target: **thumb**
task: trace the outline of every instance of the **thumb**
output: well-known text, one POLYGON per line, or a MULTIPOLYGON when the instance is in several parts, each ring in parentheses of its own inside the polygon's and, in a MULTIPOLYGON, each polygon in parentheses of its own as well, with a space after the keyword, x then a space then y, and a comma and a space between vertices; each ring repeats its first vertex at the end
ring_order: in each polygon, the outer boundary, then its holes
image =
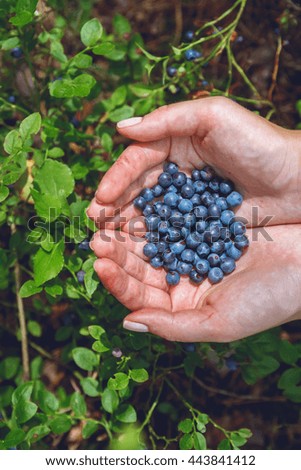
POLYGON ((237 338, 233 338, 234 330, 227 325, 223 325, 223 321, 212 306, 207 305, 199 309, 195 309, 173 312, 165 310, 149 309, 143 309, 132 313, 125 317, 123 324, 124 328, 132 331, 141 332, 149 332, 159 336, 170 341, 193 342, 208 342, 212 341, 219 342, 227 342, 237 338))
MULTIPOLYGON (((121 121, 116 125, 119 132, 128 138, 142 142, 154 141, 160 139, 172 136, 182 137, 187 136, 197 135, 201 138, 204 138, 214 124, 213 110, 220 106, 221 102, 221 98, 217 97, 207 98, 191 101, 182 102, 161 107, 143 117, 135 117, 121 121)), ((224 106, 229 100, 223 99, 224 106)))

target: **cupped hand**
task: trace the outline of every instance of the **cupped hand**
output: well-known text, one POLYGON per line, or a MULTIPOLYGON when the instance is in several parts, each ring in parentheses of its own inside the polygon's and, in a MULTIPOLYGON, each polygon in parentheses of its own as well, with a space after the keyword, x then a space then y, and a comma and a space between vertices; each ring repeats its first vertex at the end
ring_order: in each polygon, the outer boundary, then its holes
POLYGON ((214 97, 193 101, 189 101, 162 107, 140 119, 138 118, 119 123, 118 128, 119 132, 137 142, 127 148, 103 178, 88 211, 89 216, 95 220, 99 227, 103 227, 105 218, 112 217, 107 227, 115 228, 122 223, 119 218, 130 219, 140 214, 132 205, 133 200, 144 187, 152 186, 161 172, 164 161, 169 160, 178 163, 181 170, 190 173, 193 168, 199 168, 207 164, 213 166, 223 177, 230 178, 244 195, 244 201, 236 215, 246 218, 249 226, 270 225, 301 222, 301 131, 289 131, 271 123, 228 99, 220 97, 214 97), (121 213, 114 220, 113 215, 120 209, 121 213))
POLYGON ((190 342, 199 341, 212 341, 223 342, 236 340, 301 317, 301 225, 291 225, 290 227, 278 226, 268 228, 268 237, 260 228, 247 230, 251 241, 250 246, 238 262, 235 272, 225 277, 221 284, 211 285, 207 279, 198 287, 192 284, 188 278, 182 277, 178 285, 171 287, 166 284, 164 268, 155 269, 146 260, 143 254, 143 240, 125 232, 109 231, 100 231, 94 236, 91 245, 99 259, 95 262, 95 269, 104 286, 122 303, 133 312, 124 319, 124 326, 130 330, 153 333, 169 340, 190 342))

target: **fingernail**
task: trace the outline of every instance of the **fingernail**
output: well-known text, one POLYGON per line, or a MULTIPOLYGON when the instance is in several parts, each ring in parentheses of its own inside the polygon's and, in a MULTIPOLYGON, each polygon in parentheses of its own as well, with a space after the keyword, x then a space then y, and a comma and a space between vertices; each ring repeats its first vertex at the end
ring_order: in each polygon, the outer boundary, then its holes
POLYGON ((123 128, 128 127, 141 123, 142 119, 142 117, 135 117, 127 119, 118 122, 117 125, 118 128, 123 128))
POLYGON ((123 325, 124 328, 131 331, 140 332, 147 332, 149 331, 147 326, 143 324, 135 322, 127 321, 129 320, 124 320, 123 325))

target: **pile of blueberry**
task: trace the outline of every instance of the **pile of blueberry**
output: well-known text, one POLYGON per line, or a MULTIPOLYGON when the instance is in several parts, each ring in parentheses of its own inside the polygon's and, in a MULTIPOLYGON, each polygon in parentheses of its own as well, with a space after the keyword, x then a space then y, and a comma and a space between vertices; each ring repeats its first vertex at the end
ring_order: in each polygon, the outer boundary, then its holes
POLYGON ((182 275, 187 275, 194 284, 198 285, 207 277, 211 283, 218 283, 223 279, 224 275, 232 273, 236 267, 235 263, 241 256, 245 247, 249 246, 245 224, 236 218, 233 209, 241 204, 243 199, 241 194, 236 191, 232 182, 219 177, 211 167, 207 166, 200 170, 196 169, 192 170, 191 178, 180 172, 177 164, 168 161, 164 166, 163 171, 158 178, 158 184, 150 188, 143 189, 140 194, 134 201, 134 206, 142 211, 147 229, 146 236, 147 242, 143 249, 144 255, 150 260, 150 264, 155 268, 163 268, 167 271, 166 280, 169 285, 177 285, 182 275))

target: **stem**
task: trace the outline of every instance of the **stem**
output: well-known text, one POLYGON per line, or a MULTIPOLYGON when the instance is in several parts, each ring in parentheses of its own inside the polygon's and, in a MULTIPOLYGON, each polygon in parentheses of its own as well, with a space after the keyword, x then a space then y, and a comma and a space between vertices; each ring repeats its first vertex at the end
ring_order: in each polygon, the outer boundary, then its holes
MULTIPOLYGON (((14 271, 16 291, 16 295, 18 315, 19 322, 21 334, 22 363, 23 369, 23 380, 28 381, 30 376, 29 359, 28 345, 26 324, 25 313, 24 308, 23 301, 19 293, 21 286, 21 271, 19 263, 17 257, 15 265, 14 271)), ((11 232, 13 236, 16 232, 16 226, 13 222, 11 226, 11 232)))

